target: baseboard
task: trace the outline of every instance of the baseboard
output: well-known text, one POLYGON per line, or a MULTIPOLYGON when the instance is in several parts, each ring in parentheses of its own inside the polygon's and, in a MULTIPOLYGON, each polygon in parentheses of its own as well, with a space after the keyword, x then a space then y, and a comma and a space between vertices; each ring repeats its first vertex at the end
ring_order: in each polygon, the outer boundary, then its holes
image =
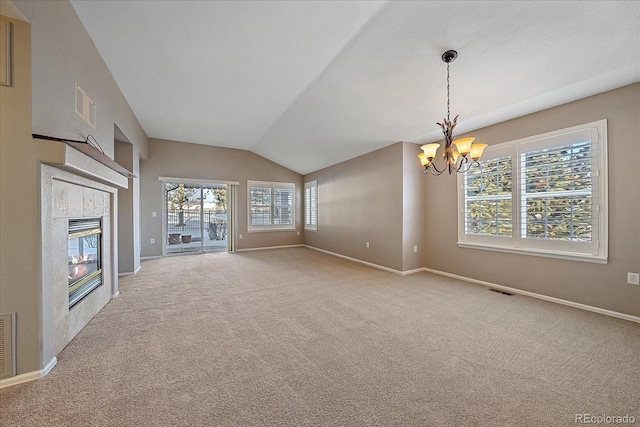
POLYGON ((117 291, 116 293, 112 295, 111 299, 115 299, 115 298, 119 297, 120 291, 117 291))
POLYGON ((509 287, 466 277, 428 268, 424 268, 423 271, 432 273, 472 283, 507 292, 531 297, 559 304, 614 317, 633 322, 640 323, 640 317, 592 306, 571 301, 545 295, 509 287))
POLYGON ((288 248, 301 247, 306 245, 300 244, 296 244, 294 245, 288 245, 276 246, 262 247, 250 248, 240 249, 236 249, 235 252, 244 252, 253 251, 264 250, 279 249, 288 248))
POLYGON ((383 266, 354 258, 344 255, 326 250, 311 246, 307 245, 302 245, 308 248, 314 250, 338 257, 363 264, 371 267, 394 273, 394 274, 405 275, 411 274, 424 271, 424 268, 420 268, 406 271, 402 271, 383 266))
POLYGON ((483 286, 511 293, 518 294, 551 302, 614 317, 633 322, 640 323, 640 317, 575 302, 532 292, 522 290, 462 276, 428 268, 425 267, 406 271, 401 271, 382 266, 326 250, 307 245, 303 245, 304 247, 328 254, 383 270, 402 275, 406 275, 421 272, 428 272, 483 286))
POLYGON ((118 273, 118 277, 123 277, 131 275, 134 275, 138 273, 142 268, 142 266, 137 266, 139 267, 134 270, 136 271, 130 272, 124 272, 118 273))
POLYGON ((163 256, 148 256, 146 257, 142 257, 140 258, 141 262, 143 260, 148 260, 152 259, 163 258, 163 256))
POLYGON ((6 379, 0 380, 0 388, 2 388, 10 386, 35 380, 43 377, 47 375, 53 368, 57 363, 57 358, 54 357, 44 368, 38 371, 29 372, 12 377, 6 379))

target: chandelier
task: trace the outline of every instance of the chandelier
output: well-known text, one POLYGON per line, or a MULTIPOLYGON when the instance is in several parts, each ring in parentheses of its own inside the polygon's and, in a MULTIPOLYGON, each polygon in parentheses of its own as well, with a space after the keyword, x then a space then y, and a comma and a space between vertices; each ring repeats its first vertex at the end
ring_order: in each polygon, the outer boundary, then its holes
POLYGON ((437 168, 434 162, 433 162, 440 144, 436 143, 425 144, 420 147, 423 151, 418 156, 424 168, 423 174, 431 173, 437 176, 448 170, 450 176, 454 170, 456 173, 463 173, 469 170, 472 166, 476 165, 480 166, 479 160, 487 144, 481 143, 474 143, 475 138, 470 137, 453 140, 453 131, 457 123, 458 115, 451 122, 450 117, 450 63, 454 61, 458 55, 455 50, 449 50, 443 53, 442 58, 443 62, 447 63, 447 116, 442 123, 435 123, 441 127, 444 135, 444 164, 441 170, 437 168))

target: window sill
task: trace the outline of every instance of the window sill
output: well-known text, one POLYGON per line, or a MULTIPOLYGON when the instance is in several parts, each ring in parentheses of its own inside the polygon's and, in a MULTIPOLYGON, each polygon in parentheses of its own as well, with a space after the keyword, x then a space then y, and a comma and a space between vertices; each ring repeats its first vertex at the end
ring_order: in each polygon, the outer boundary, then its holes
POLYGON ((458 246, 463 248, 476 249, 500 252, 517 254, 543 257, 567 260, 593 263, 604 264, 608 264, 608 258, 605 256, 600 256, 577 253, 569 252, 563 252, 547 250, 520 248, 515 248, 491 245, 465 242, 457 242, 458 246))
POLYGON ((249 233, 254 233, 271 232, 296 231, 296 229, 294 228, 280 228, 267 227, 263 228, 251 228, 246 231, 249 233))

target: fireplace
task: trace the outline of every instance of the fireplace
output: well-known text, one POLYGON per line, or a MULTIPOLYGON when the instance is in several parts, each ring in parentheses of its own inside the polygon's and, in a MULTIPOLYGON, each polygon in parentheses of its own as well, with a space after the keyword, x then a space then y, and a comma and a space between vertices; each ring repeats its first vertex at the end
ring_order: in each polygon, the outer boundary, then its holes
POLYGON ((102 285, 102 261, 101 246, 102 222, 101 218, 69 219, 68 246, 68 307, 72 307, 95 289, 102 285))

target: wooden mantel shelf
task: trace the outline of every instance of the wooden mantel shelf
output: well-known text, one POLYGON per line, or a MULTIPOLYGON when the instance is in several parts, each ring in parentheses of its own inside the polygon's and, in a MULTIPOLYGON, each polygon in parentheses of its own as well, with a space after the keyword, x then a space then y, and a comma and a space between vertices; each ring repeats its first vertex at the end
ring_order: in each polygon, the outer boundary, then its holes
POLYGON ((128 178, 137 178, 137 176, 119 164, 89 143, 84 141, 77 141, 61 138, 51 137, 43 135, 33 134, 33 138, 62 142, 74 148, 113 170, 128 178))
POLYGON ((124 188, 128 188, 128 178, 137 178, 137 176, 122 166, 90 144, 82 141, 65 140, 65 139, 33 134, 33 138, 58 142, 59 146, 42 159, 43 163, 54 165, 88 177, 92 178, 124 188))
POLYGON ((128 178, 137 178, 137 176, 94 147, 86 142, 61 141, 83 153, 113 170, 124 176, 128 178))

